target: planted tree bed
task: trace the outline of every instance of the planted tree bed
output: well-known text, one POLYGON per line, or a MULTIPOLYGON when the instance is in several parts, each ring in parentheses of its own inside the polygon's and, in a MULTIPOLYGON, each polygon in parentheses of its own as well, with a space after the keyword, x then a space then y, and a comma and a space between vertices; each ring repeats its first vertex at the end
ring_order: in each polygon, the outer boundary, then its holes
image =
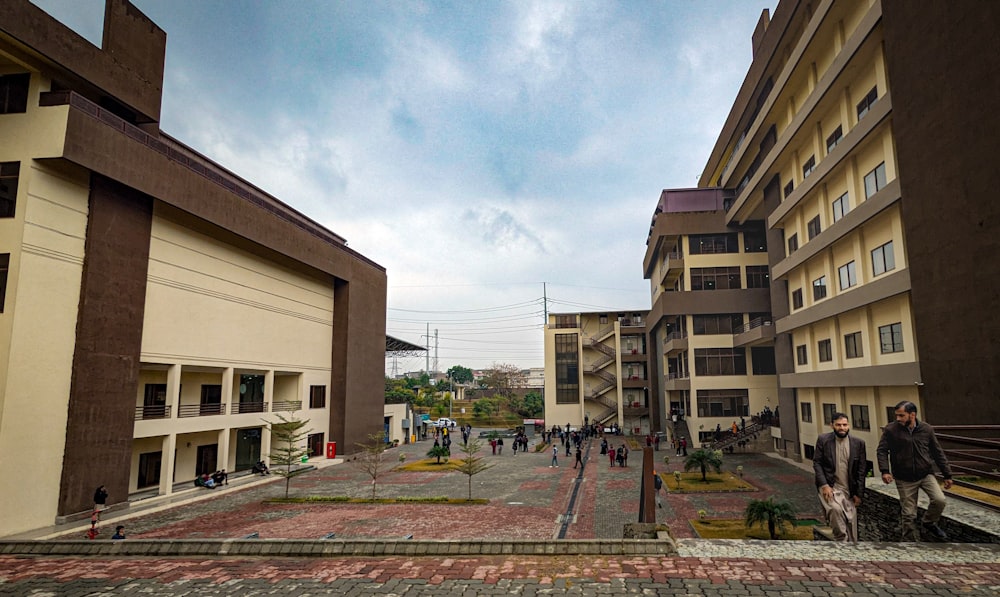
POLYGON ((679 486, 676 476, 677 472, 663 473, 661 475, 664 486, 668 493, 698 493, 721 492, 734 492, 757 491, 758 488, 741 478, 735 472, 725 471, 721 473, 708 473, 703 481, 701 472, 681 472, 679 486))
MULTIPOLYGON (((770 540, 769 533, 767 527, 755 526, 748 529, 744 519, 704 519, 688 521, 700 538, 711 539, 755 539, 770 540)), ((813 540, 813 527, 822 523, 813 519, 795 520, 795 525, 790 528, 786 527, 779 535, 777 540, 813 540)))

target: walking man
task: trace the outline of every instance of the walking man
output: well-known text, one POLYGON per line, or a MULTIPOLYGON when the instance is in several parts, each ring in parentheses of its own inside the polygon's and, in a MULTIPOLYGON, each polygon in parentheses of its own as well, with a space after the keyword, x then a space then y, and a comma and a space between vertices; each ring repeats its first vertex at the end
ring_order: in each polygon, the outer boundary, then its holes
POLYGON ((849 436, 850 426, 847 414, 837 412, 832 415, 832 431, 819 436, 816 442, 813 461, 816 485, 819 491, 820 501, 832 530, 835 541, 857 542, 857 508, 861 503, 861 496, 864 490, 867 471, 867 456, 865 442, 859 438, 849 436))
POLYGON ((903 401, 895 406, 895 422, 887 425, 883 431, 877 450, 877 459, 883 482, 887 484, 894 481, 898 491, 901 510, 901 541, 919 541, 920 537, 916 524, 918 490, 923 490, 930 502, 923 520, 924 531, 938 540, 946 541, 948 536, 938 525, 946 503, 944 494, 933 473, 932 465, 936 464, 944 479, 943 485, 946 490, 952 486, 952 473, 946 457, 931 426, 917 419, 917 406, 911 402, 903 401))
POLYGON ((575 451, 575 455, 574 470, 579 464, 582 469, 582 450, 579 444, 578 444, 575 451))
POLYGON ((554 467, 558 468, 558 455, 559 449, 557 445, 553 445, 552 450, 552 458, 550 468, 554 467))

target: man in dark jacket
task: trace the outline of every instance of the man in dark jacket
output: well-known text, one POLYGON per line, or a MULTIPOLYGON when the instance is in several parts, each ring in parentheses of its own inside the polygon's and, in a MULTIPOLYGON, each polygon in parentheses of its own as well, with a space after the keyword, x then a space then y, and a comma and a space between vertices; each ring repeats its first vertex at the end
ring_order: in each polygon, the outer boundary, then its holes
POLYGON ((832 414, 832 431, 818 437, 815 447, 813 462, 816 483, 822 505, 836 541, 846 541, 857 542, 857 508, 861 503, 867 471, 867 455, 865 442, 859 438, 849 436, 850 428, 848 416, 840 412, 832 414))
POLYGON ((944 541, 948 539, 947 534, 937 525, 945 506, 945 496, 934 475, 932 465, 936 464, 944 479, 943 485, 946 490, 952 486, 952 473, 948 462, 931 426, 917 419, 917 407, 912 402, 904 401, 895 406, 895 423, 890 423, 884 430, 877 449, 878 466, 884 483, 895 482, 899 495, 901 511, 901 541, 919 541, 920 537, 916 525, 918 490, 923 490, 930 500, 923 522, 924 530, 936 539, 944 541))

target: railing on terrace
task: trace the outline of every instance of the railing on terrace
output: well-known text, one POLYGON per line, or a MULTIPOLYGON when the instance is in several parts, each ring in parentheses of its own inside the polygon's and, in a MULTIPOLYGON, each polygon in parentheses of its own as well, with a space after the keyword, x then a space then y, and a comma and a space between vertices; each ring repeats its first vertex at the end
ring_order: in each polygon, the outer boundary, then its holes
POLYGON ((171 407, 168 405, 151 405, 149 406, 137 406, 135 410, 135 420, 162 419, 171 417, 171 407))
POLYGON ((668 343, 673 340, 682 339, 687 337, 687 332, 685 331, 676 330, 671 332, 665 336, 663 342, 664 344, 668 343))
POLYGON ((272 410, 275 412, 288 412, 301 410, 302 406, 302 401, 275 401, 272 406, 272 410))
POLYGON ((757 318, 737 328, 734 333, 736 334, 740 334, 748 332, 753 329, 764 326, 771 326, 774 322, 769 318, 764 318, 757 318))
POLYGON ((178 417, 182 418, 187 417, 192 417, 218 415, 224 414, 225 410, 225 405, 218 403, 208 403, 204 404, 183 404, 178 407, 178 417))
POLYGON ((268 411, 268 402, 236 402, 231 405, 231 414, 258 413, 268 411))
POLYGON ((680 379, 690 379, 690 372, 669 372, 667 376, 667 380, 680 379))
MULTIPOLYGON (((943 447, 955 477, 972 477, 1000 482, 1000 438, 1000 425, 935 425, 936 435, 943 447)), ((1000 497, 1000 490, 972 481, 957 478, 952 481, 956 486, 974 491, 995 498, 1000 497)), ((1000 510, 1000 508, 988 501, 950 491, 949 496, 953 496, 989 509, 1000 510)))

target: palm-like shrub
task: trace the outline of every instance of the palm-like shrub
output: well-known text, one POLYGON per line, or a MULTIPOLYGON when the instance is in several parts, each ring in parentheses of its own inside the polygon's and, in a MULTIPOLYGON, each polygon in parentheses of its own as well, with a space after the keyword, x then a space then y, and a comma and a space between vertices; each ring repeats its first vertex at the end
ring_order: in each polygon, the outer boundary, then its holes
POLYGON ((427 453, 428 457, 437 459, 437 464, 441 464, 441 458, 444 457, 446 458, 450 456, 450 450, 446 447, 439 445, 434 445, 427 453))
POLYGON ((696 468, 700 469, 702 476, 702 481, 707 483, 707 469, 711 468, 717 473, 721 473, 722 461, 722 455, 721 451, 704 449, 700 449, 691 453, 686 459, 684 465, 685 472, 696 468))
POLYGON ((794 506, 787 500, 776 502, 771 497, 766 500, 753 500, 748 504, 745 514, 745 521, 748 528, 757 525, 763 526, 766 522, 771 540, 778 539, 777 529, 782 529, 786 525, 793 526, 796 519, 796 512, 794 506))

